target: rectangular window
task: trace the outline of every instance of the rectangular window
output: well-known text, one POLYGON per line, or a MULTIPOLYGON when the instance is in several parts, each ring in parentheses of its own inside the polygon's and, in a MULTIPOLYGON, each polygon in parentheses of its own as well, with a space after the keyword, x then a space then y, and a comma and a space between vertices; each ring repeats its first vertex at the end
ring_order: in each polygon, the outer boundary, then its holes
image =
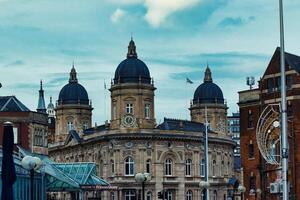
POLYGON ((254 158, 254 145, 253 144, 249 144, 248 149, 248 158, 254 158))
POLYGON ((249 110, 248 115, 248 122, 247 127, 249 128, 253 128, 254 124, 253 123, 253 115, 251 111, 252 110, 249 110))
POLYGON ((255 176, 251 176, 249 180, 249 189, 251 193, 251 189, 254 193, 256 190, 256 183, 255 176))
POLYGON ((277 91, 278 90, 282 89, 281 88, 281 77, 277 77, 276 80, 277 91))
POLYGON ((267 79, 267 89, 268 93, 271 93, 273 90, 274 85, 273 80, 274 79, 267 79))
POLYGON ((202 159, 200 163, 200 176, 203 177, 205 176, 205 159, 202 159))
POLYGON ((145 118, 148 119, 150 118, 150 105, 151 104, 147 103, 146 102, 144 110, 145 118))
POLYGON ((286 87, 287 89, 291 89, 292 87, 292 76, 291 75, 287 75, 286 78, 286 87))
POLYGON ((18 127, 13 127, 14 140, 14 144, 18 144, 18 127))
POLYGON ((112 114, 114 120, 115 118, 116 120, 116 105, 113 105, 112 113, 113 112, 112 114))
POLYGON ((133 104, 132 103, 128 103, 127 105, 126 103, 126 113, 129 114, 133 114, 133 104))
POLYGON ((290 102, 288 102, 287 107, 287 116, 290 117, 293 115, 292 103, 290 102))

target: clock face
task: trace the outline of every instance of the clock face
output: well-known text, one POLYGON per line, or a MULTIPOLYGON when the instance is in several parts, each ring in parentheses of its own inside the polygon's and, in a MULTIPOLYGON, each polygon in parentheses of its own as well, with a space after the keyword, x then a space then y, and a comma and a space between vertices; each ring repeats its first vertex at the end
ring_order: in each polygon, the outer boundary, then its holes
POLYGON ((129 114, 125 115, 122 119, 122 125, 125 127, 134 127, 136 122, 136 119, 134 118, 135 117, 129 114))

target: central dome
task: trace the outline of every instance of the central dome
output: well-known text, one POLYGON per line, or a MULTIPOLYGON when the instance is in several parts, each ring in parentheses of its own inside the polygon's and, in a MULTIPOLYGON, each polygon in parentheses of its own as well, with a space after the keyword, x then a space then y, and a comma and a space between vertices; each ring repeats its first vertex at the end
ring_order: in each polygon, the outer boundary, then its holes
POLYGON ((70 76, 69 83, 64 86, 61 90, 59 94, 58 103, 59 105, 64 104, 83 104, 88 105, 89 103, 88 94, 84 87, 80 84, 79 84, 76 76, 76 72, 74 66, 73 67, 70 74, 70 76))
POLYGON ((123 83, 143 83, 150 84, 151 82, 150 73, 148 68, 144 62, 137 58, 136 47, 134 42, 131 38, 131 40, 128 47, 127 59, 123 60, 118 66, 115 72, 114 80, 114 84, 123 83))
POLYGON ((209 68, 209 67, 206 68, 204 82, 197 88, 194 94, 193 103, 195 104, 200 103, 211 103, 224 104, 224 99, 222 91, 219 86, 212 82, 211 72, 209 68))

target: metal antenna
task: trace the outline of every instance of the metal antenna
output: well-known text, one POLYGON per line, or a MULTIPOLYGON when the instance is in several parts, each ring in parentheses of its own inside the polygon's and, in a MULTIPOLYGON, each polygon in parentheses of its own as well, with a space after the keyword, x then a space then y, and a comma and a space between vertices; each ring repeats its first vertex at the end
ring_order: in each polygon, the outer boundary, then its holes
POLYGON ((246 83, 250 88, 251 91, 253 87, 254 84, 255 86, 255 79, 252 75, 251 77, 247 77, 246 79, 246 83))

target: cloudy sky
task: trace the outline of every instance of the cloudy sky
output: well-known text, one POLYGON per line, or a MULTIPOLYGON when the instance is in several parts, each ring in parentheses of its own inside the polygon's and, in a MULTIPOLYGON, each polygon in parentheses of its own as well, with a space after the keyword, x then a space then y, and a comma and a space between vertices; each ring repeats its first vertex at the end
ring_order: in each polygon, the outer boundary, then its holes
MULTIPOLYGON (((266 67, 275 49, 279 45, 278 10, 278 0, 252 0, 86 0, 0 0, 0 63, 2 88, 1 95, 15 95, 26 105, 34 111, 37 107, 39 83, 41 78, 44 82, 45 96, 48 104, 51 95, 56 101, 60 90, 67 82, 72 64, 74 60, 80 83, 85 86, 93 103, 93 121, 99 124, 109 117, 109 92, 104 90, 104 80, 108 85, 118 64, 125 58, 128 43, 132 34, 137 46, 138 55, 148 66, 157 88, 156 95, 156 117, 158 123, 165 117, 188 119, 190 114, 187 109, 188 103, 197 87, 203 80, 203 75, 207 62, 211 66, 214 82, 220 86, 228 103, 230 113, 238 110, 237 104, 238 98, 237 91, 247 89, 245 82, 246 76, 253 76, 258 80, 266 67), (191 85, 185 84, 186 76, 195 82, 191 85)), ((300 41, 299 37, 300 27, 300 0, 285 0, 285 17, 286 51, 300 55, 300 41)))

